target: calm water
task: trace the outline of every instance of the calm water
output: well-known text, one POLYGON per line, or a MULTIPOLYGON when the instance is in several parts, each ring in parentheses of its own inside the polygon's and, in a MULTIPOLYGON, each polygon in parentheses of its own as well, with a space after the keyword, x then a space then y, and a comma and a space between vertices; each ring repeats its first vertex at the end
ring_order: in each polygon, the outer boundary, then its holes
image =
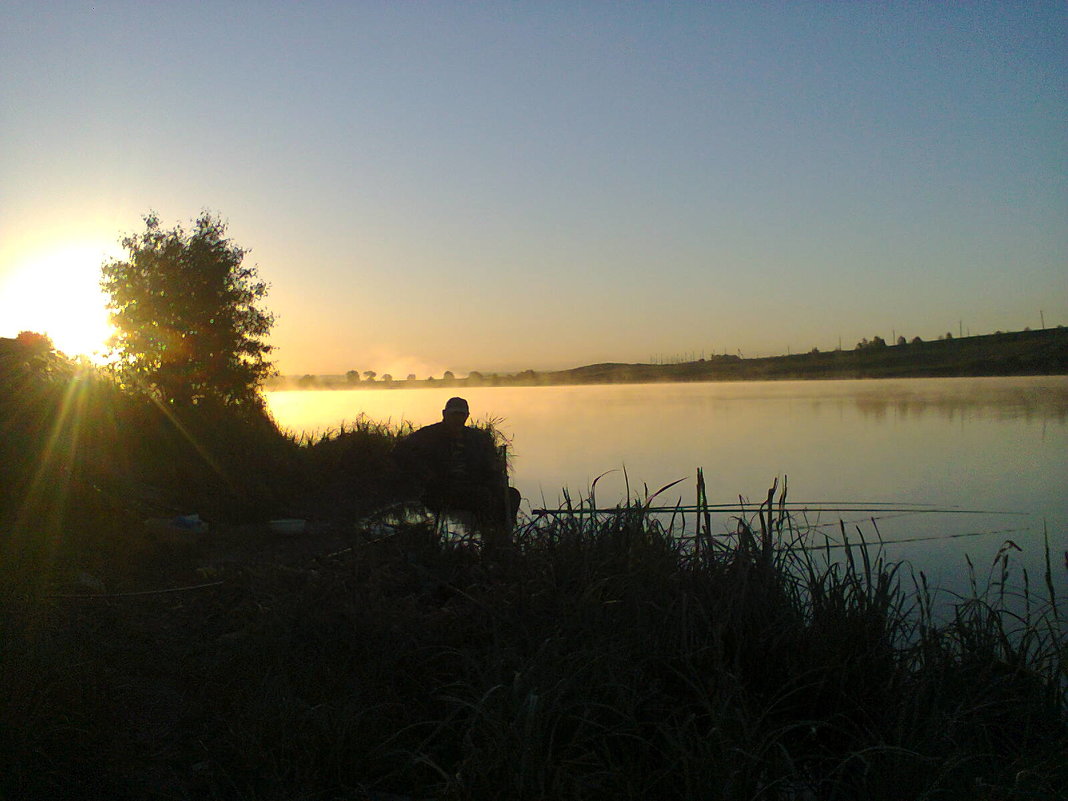
MULTIPOLYGON (((560 506, 563 487, 583 498, 595 477, 598 506, 610 506, 626 498, 628 479, 632 497, 685 478, 656 503, 694 502, 696 468, 703 467, 710 503, 763 499, 773 478, 788 479, 790 501, 933 505, 937 509, 984 510, 986 514, 912 513, 827 513, 809 518, 834 535, 840 517, 873 538, 876 526, 886 542, 936 536, 940 539, 887 546, 890 557, 907 559, 945 587, 960 586, 966 552, 983 574, 1006 539, 1023 549, 1012 557, 1031 572, 1032 583, 1042 583, 1044 525, 1053 549, 1055 582, 1068 591, 1065 552, 1068 540, 1068 377, 933 379, 808 382, 764 382, 558 387, 269 392, 268 405, 279 423, 290 430, 322 431, 365 414, 377 420, 435 423, 446 398, 460 391, 471 403, 473 418, 499 418, 499 427, 512 438, 513 480, 531 508, 560 506)), ((725 530, 731 523, 725 515, 717 524, 725 530)))

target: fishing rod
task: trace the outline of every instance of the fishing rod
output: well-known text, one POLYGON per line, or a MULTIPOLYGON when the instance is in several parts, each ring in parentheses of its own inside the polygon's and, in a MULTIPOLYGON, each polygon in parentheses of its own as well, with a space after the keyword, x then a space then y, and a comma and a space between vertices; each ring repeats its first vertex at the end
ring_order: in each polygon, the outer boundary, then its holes
MULTIPOLYGON (((725 504, 662 506, 619 506, 608 508, 568 508, 560 509, 538 508, 532 509, 532 514, 537 517, 543 516, 566 517, 593 515, 620 515, 637 513, 663 514, 712 512, 721 513, 753 513, 767 510, 767 503, 759 504, 725 504)), ((794 503, 774 504, 771 510, 793 513, 830 513, 835 512, 866 513, 952 514, 1001 515, 1025 516, 1027 512, 1017 512, 936 507, 919 504, 901 504, 877 506, 847 505, 839 504, 833 505, 794 503)))
MULTIPOLYGON (((829 549, 855 548, 862 545, 883 547, 889 545, 905 544, 962 538, 971 538, 984 536, 1003 535, 1027 533, 1031 529, 1010 528, 990 531, 964 532, 952 534, 931 535, 884 540, 880 538, 864 539, 852 542, 842 542, 833 540, 823 535, 828 540, 821 544, 804 544, 796 543, 783 547, 772 548, 776 552, 807 551, 821 551, 829 549)), ((712 536, 716 538, 728 538, 738 536, 732 532, 712 536)), ((681 535, 679 539, 689 540, 696 539, 696 535, 681 535)))

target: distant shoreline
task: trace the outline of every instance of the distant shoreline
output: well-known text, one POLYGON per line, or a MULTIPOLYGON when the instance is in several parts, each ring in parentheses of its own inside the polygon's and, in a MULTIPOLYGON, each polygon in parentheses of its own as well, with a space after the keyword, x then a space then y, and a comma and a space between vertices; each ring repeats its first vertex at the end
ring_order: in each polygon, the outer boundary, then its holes
POLYGON ((747 359, 724 355, 676 364, 614 363, 593 364, 564 370, 539 372, 532 370, 505 374, 472 372, 468 376, 399 380, 385 376, 353 380, 353 375, 279 376, 268 382, 266 390, 317 390, 398 389, 498 386, 540 386, 631 383, 677 383, 731 381, 860 379, 869 378, 978 377, 1068 374, 1068 329, 1060 326, 1050 329, 992 334, 988 335, 893 344, 877 341, 852 349, 747 359))

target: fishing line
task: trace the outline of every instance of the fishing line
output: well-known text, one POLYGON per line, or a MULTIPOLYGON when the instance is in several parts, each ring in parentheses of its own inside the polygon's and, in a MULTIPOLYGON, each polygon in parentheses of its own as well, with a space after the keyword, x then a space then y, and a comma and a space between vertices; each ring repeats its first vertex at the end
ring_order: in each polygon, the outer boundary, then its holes
MULTIPOLYGON (((818 545, 804 545, 799 543, 785 548, 774 548, 775 552, 804 551, 817 551, 832 548, 840 548, 870 546, 879 546, 914 543, 919 542, 1009 534, 1018 534, 1030 532, 1030 528, 1016 528, 987 531, 969 532, 894 539, 890 540, 878 539, 865 539, 847 543, 831 541, 818 545)), ((719 538, 737 537, 735 532, 715 536, 719 538)), ((696 535, 682 535, 679 539, 696 539, 696 535)))

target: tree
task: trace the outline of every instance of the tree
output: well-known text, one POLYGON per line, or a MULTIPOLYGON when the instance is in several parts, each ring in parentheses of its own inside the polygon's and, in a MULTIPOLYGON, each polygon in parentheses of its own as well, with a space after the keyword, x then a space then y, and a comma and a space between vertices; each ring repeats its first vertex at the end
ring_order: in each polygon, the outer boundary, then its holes
POLYGON ((28 353, 47 354, 52 353, 55 349, 54 345, 50 337, 46 334, 42 334, 28 330, 24 330, 19 333, 14 341, 17 345, 28 353))
POLYGON ((348 370, 345 375, 347 383, 351 384, 355 384, 359 383, 360 379, 360 375, 359 371, 355 370, 348 370))
POLYGON ((369 371, 364 371, 363 375, 365 379, 370 382, 373 382, 378 373, 372 370, 367 370, 369 371))
POLYGON ((126 236, 120 241, 127 255, 103 264, 101 286, 109 296, 108 306, 116 332, 111 343, 118 351, 117 369, 126 381, 148 388, 165 402, 177 406, 195 405, 209 400, 233 407, 263 408, 259 390, 265 379, 275 371, 266 357, 272 349, 265 341, 275 318, 257 305, 265 298, 269 286, 257 277, 257 268, 242 265, 247 252, 225 237, 226 224, 206 211, 198 217, 190 233, 179 225, 164 231, 155 212, 144 216, 145 232, 126 236))
MULTIPOLYGON (((57 351, 49 336, 31 331, 21 331, 15 339, 0 338, 0 384, 11 382, 9 386, 13 388, 18 386, 14 378, 16 374, 38 378, 69 378, 74 368, 74 363, 63 354, 57 351)), ((15 399, 19 393, 13 390, 10 398, 15 399)))
POLYGON ((856 344, 856 350, 866 350, 882 348, 886 347, 886 342, 881 336, 875 336, 870 342, 866 337, 856 344))

